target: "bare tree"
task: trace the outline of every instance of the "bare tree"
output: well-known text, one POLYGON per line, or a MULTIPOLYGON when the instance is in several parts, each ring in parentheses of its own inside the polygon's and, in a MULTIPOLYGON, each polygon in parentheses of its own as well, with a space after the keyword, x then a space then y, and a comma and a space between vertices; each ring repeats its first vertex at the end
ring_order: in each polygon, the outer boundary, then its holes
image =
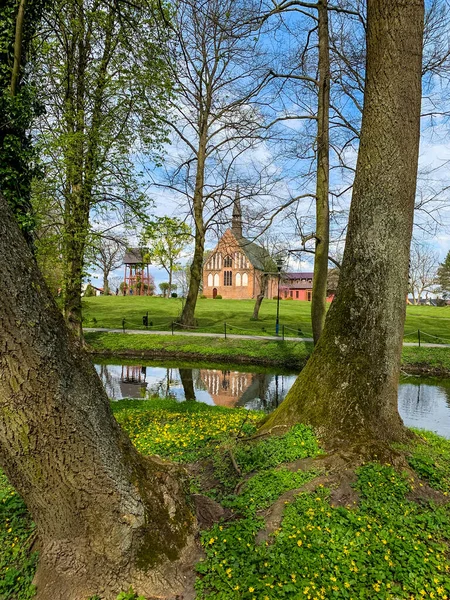
POLYGON ((418 304, 424 292, 429 292, 436 283, 436 275, 439 264, 439 258, 436 252, 432 250, 429 246, 413 241, 411 248, 409 279, 409 291, 412 295, 414 305, 418 304))
POLYGON ((109 284, 109 277, 111 272, 123 264, 123 257, 127 246, 127 242, 125 238, 116 236, 112 237, 96 236, 92 241, 89 254, 91 263, 99 268, 103 274, 103 294, 108 296, 110 287, 109 284))
MULTIPOLYGON (((262 114, 256 104, 256 99, 264 85, 267 74, 261 64, 257 27, 249 23, 248 15, 252 8, 251 3, 239 0, 181 0, 178 4, 172 29, 173 41, 173 77, 176 82, 176 94, 170 103, 171 113, 165 122, 172 132, 172 159, 165 162, 165 181, 157 180, 155 184, 173 192, 183 207, 188 207, 193 223, 195 241, 188 293, 180 322, 186 326, 194 325, 194 314, 202 277, 203 258, 206 232, 215 225, 220 227, 225 221, 227 209, 232 206, 236 190, 239 185, 242 199, 253 197, 264 189, 270 178, 251 156, 251 150, 256 151, 266 135, 262 127, 262 114)), ((153 98, 148 96, 148 108, 151 115, 153 98)))

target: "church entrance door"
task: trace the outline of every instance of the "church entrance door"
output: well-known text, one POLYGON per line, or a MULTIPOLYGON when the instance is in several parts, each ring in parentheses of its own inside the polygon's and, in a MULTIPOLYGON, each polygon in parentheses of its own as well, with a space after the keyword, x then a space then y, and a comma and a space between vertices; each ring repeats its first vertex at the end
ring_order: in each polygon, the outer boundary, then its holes
POLYGON ((217 296, 218 292, 217 288, 213 288, 213 298, 214 300, 217 296))

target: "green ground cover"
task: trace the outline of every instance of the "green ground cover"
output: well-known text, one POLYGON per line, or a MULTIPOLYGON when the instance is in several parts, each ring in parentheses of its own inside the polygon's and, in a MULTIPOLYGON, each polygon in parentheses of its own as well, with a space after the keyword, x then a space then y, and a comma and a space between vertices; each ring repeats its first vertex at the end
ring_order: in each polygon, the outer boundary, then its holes
MULTIPOLYGON (((141 358, 174 358, 178 360, 192 360, 255 365, 270 365, 290 369, 299 369, 304 366, 312 350, 312 343, 305 342, 235 339, 209 338, 190 336, 168 336, 108 333, 102 332, 87 332, 85 338, 94 353, 116 356, 135 356, 141 358)), ((445 375, 450 373, 450 348, 403 347, 402 364, 403 368, 425 373, 432 372, 445 375)))
MULTIPOLYGON (((333 505, 329 488, 313 483, 320 470, 320 448, 310 428, 299 425, 282 437, 246 439, 255 432, 262 413, 204 405, 193 402, 178 403, 172 400, 119 401, 112 406, 116 417, 143 454, 158 453, 165 458, 186 464, 189 469, 208 460, 214 469, 214 485, 200 476, 202 469, 197 469, 192 485, 193 491, 207 493, 233 512, 234 516, 201 533, 204 558, 197 566, 197 600, 351 599, 389 599, 450 598, 450 507, 446 502, 450 484, 450 441, 422 431, 410 446, 402 448, 409 463, 421 480, 390 465, 366 464, 357 469, 354 484, 356 502, 349 505, 333 505), (271 505, 290 489, 289 501, 281 498, 282 516, 279 526, 258 544, 255 537, 264 526, 264 515, 271 505), (414 500, 414 492, 428 486, 441 491, 437 505, 422 495, 419 502, 414 500), (293 467, 293 460, 317 457, 315 468, 303 471, 293 467), (241 474, 232 465, 232 456, 241 474), (307 483, 309 491, 299 489, 307 483)), ((23 600, 33 597, 31 584, 36 558, 30 551, 33 526, 20 499, 2 476, 0 482, 0 508, 2 519, 0 554, 0 599, 23 600)), ((136 598, 131 590, 120 597, 125 600, 136 598)))
MULTIPOLYGON (((99 296, 83 300, 84 311, 84 326, 89 327, 122 328, 122 320, 125 319, 125 328, 130 329, 145 329, 142 323, 142 316, 148 311, 153 330, 170 330, 172 321, 177 320, 181 312, 182 300, 151 297, 127 296, 99 296)), ((251 321, 254 300, 222 300, 202 299, 197 302, 196 314, 197 322, 197 331, 223 333, 226 321, 229 333, 263 335, 275 335, 276 308, 276 300, 263 300, 260 312, 260 321, 251 321)), ((450 341, 450 307, 408 306, 405 330, 407 341, 417 341, 417 329, 423 331, 423 341, 450 341)), ((280 304, 280 323, 285 325, 285 336, 311 336, 310 312, 311 306, 310 302, 282 300, 280 304)))

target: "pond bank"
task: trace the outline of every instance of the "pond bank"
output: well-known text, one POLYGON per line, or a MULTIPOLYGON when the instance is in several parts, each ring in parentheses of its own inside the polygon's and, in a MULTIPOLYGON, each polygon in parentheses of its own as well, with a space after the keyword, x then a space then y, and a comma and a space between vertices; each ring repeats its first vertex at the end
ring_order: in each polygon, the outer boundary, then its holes
MULTIPOLYGON (((89 352, 96 356, 144 359, 164 359, 227 362, 243 365, 255 365, 281 367, 291 369, 302 369, 314 347, 311 342, 303 342, 239 339, 207 338, 202 337, 162 336, 155 335, 149 336, 100 332, 88 332, 85 336, 89 352)), ((441 377, 450 377, 450 348, 404 347, 402 354, 402 370, 407 373, 441 377)))

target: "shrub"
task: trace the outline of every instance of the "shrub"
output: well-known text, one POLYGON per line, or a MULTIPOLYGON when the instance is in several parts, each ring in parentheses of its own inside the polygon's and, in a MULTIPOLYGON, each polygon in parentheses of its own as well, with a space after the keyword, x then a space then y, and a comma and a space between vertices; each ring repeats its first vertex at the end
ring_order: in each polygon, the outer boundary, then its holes
POLYGON ((172 292, 171 295, 172 298, 177 298, 178 296, 179 295, 175 292, 172 292))
POLYGON ((222 299, 222 295, 218 295, 220 294, 216 295, 215 299, 222 299))
POLYGON ((200 299, 207 299, 206 295, 202 294, 201 296, 200 294, 200 299))

